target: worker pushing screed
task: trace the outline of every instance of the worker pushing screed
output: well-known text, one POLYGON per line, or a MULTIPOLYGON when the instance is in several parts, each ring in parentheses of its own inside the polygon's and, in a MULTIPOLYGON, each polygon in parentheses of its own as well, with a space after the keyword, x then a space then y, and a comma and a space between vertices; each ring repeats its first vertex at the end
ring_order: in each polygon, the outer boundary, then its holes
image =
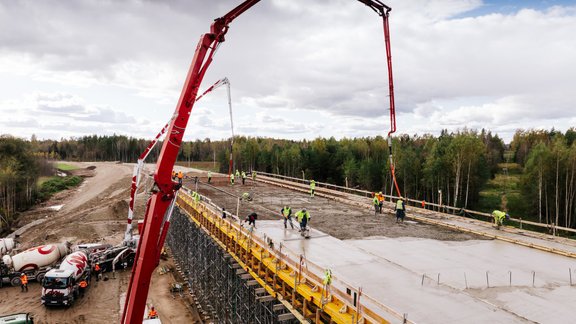
POLYGON ((296 213, 296 217, 300 225, 300 232, 302 237, 308 238, 310 237, 309 232, 308 223, 311 218, 310 213, 305 209, 307 208, 302 208, 302 210, 301 210, 296 213))
POLYGON ((290 223, 291 228, 294 229, 294 226, 292 222, 292 208, 287 205, 285 205, 280 211, 284 221, 284 228, 287 229, 287 223, 290 223))

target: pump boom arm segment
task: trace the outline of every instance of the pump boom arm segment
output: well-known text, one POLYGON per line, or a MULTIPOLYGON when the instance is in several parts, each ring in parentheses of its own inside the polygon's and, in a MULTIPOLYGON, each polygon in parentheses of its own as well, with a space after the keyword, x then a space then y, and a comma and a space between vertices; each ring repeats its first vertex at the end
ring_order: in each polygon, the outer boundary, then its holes
POLYGON ((218 46, 222 42, 231 22, 242 13, 260 1, 258 0, 247 0, 224 16, 215 20, 211 25, 210 32, 202 35, 196 49, 175 113, 175 117, 170 123, 167 130, 167 135, 159 155, 154 176, 155 185, 151 196, 148 202, 143 227, 143 232, 139 241, 136 257, 128 287, 122 319, 122 323, 142 323, 152 274, 159 261, 158 258, 159 252, 164 243, 164 234, 168 229, 168 223, 163 225, 165 215, 175 196, 175 192, 180 188, 179 184, 171 180, 171 172, 175 163, 192 109, 202 80, 218 46))

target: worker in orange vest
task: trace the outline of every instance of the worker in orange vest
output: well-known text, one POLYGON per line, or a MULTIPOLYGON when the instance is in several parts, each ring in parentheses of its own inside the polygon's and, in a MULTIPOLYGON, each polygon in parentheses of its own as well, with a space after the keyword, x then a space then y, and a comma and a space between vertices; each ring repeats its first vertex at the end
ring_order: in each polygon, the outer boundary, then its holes
POLYGON ((28 282, 28 278, 26 274, 24 273, 22 273, 20 277, 21 285, 21 292, 25 292, 24 291, 28 292, 28 288, 27 286, 28 282))
POLYGON ((99 263, 96 263, 94 267, 94 272, 96 277, 96 281, 99 281, 101 274, 101 266, 100 268, 99 263))
POLYGON ((80 281, 79 286, 79 292, 81 296, 83 296, 88 285, 87 281, 83 279, 84 280, 80 281))
POLYGON ((183 172, 181 171, 179 171, 177 175, 179 184, 182 184, 183 176, 183 172))
POLYGON ((158 314, 156 310, 152 307, 149 312, 148 314, 148 318, 151 319, 153 319, 158 318, 158 314))

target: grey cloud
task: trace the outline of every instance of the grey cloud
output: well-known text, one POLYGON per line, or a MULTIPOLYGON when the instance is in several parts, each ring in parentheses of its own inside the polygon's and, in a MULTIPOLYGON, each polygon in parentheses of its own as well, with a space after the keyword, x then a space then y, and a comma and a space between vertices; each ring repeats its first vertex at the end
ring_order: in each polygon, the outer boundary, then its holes
POLYGON ((85 112, 85 108, 83 106, 77 105, 57 106, 53 106, 45 104, 38 104, 37 109, 41 112, 47 113, 62 114, 84 113, 85 112))
POLYGON ((128 124, 137 122, 135 118, 124 113, 113 110, 109 108, 94 108, 90 109, 86 116, 80 116, 74 117, 74 119, 84 121, 96 122, 118 124, 128 124))

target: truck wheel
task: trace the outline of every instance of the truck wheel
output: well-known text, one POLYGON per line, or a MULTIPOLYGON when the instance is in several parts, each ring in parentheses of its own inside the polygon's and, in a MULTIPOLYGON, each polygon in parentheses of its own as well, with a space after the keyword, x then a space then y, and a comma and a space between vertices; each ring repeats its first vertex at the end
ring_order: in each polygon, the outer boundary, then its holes
POLYGON ((15 287, 19 286, 21 285, 21 281, 19 277, 13 277, 10 281, 11 285, 15 287))
POLYGON ((37 273, 36 280, 36 281, 42 284, 43 280, 45 276, 45 273, 43 272, 38 274, 37 273))

